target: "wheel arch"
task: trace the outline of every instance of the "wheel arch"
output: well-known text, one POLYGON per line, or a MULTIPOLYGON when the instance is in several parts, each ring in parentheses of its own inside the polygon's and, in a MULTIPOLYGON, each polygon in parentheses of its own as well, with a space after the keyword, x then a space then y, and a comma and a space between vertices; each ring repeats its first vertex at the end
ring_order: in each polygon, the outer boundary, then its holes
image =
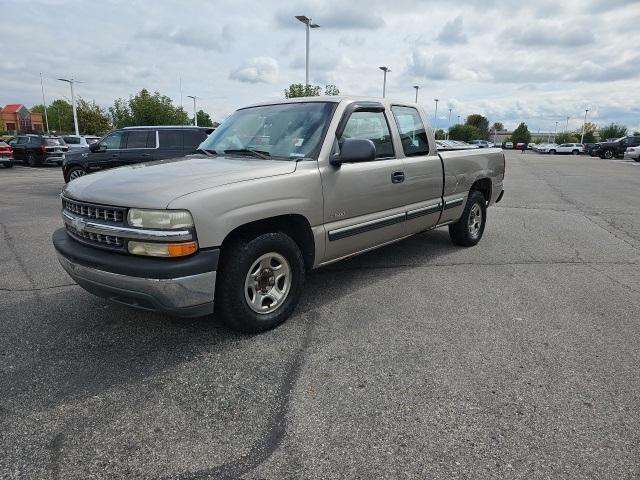
POLYGON ((492 190, 492 183, 491 179, 487 177, 482 177, 484 178, 477 179, 471 186, 469 191, 479 191, 484 197, 488 205, 491 200, 492 190))
POLYGON ((228 233, 222 242, 221 247, 222 253, 224 256, 225 247, 241 238, 254 238, 259 235, 266 233, 282 232, 291 237, 296 243, 300 249, 304 260, 305 266, 309 271, 312 268, 315 260, 315 242, 313 232, 310 224, 305 216, 298 214, 284 214, 254 221, 238 226, 228 233))

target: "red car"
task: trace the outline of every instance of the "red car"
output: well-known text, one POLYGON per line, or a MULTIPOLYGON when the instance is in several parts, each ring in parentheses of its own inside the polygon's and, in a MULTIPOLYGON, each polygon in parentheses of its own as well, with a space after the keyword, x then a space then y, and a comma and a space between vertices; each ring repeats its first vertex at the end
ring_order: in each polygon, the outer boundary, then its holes
POLYGON ((13 157, 13 151, 12 147, 3 141, 0 141, 0 162, 5 168, 9 168, 13 167, 14 160, 13 157))

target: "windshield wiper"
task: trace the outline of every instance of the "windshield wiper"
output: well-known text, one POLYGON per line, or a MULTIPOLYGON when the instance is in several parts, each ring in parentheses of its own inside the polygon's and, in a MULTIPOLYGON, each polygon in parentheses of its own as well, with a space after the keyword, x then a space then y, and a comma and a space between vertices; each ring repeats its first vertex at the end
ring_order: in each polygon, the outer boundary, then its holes
POLYGON ((216 156, 217 154, 218 153, 214 150, 205 149, 201 148, 199 148, 195 151, 198 153, 203 153, 208 156, 216 156))
POLYGON ((247 154, 256 157, 264 159, 269 159, 271 156, 269 152, 244 148, 246 149, 232 149, 224 150, 224 154, 247 154))

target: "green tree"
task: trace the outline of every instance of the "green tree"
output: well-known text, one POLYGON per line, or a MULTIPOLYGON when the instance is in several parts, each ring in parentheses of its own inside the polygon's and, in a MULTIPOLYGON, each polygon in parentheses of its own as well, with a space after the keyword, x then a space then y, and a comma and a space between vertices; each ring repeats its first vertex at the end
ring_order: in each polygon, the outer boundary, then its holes
POLYGON ((622 137, 626 135, 628 131, 626 126, 612 122, 612 123, 599 129, 599 134, 601 142, 608 139, 616 139, 622 137))
POLYGON ((511 141, 515 144, 519 143, 523 143, 527 144, 531 142, 531 135, 525 122, 521 122, 517 128, 513 131, 511 137, 511 141))
POLYGON ((285 98, 293 98, 304 97, 319 96, 321 92, 321 86, 306 85, 299 83, 297 84, 292 84, 284 91, 285 95, 285 98))
POLYGON ((446 137, 446 132, 441 128, 437 128, 434 133, 436 141, 437 140, 444 140, 446 137))
POLYGON ((489 123, 487 118, 480 114, 472 114, 467 117, 466 121, 466 125, 470 125, 476 127, 480 132, 480 136, 476 139, 482 139, 487 140, 489 137, 488 129, 489 131, 489 123))
POLYGON ((171 99, 157 92, 151 94, 147 89, 142 89, 138 94, 130 97, 128 101, 121 99, 116 99, 113 106, 108 109, 112 118, 113 125, 118 128, 129 126, 150 125, 185 125, 190 123, 189 116, 183 108, 174 106, 171 99))
POLYGON ((449 138, 453 140, 458 140, 468 142, 475 139, 479 139, 481 134, 480 130, 476 127, 472 125, 463 125, 459 124, 450 128, 449 133, 450 133, 449 138))
POLYGON ((111 128, 111 122, 108 112, 94 102, 89 102, 81 98, 79 98, 76 105, 79 130, 81 134, 102 135, 108 132, 111 128))
POLYGON ((340 95, 340 92, 338 88, 334 85, 329 84, 331 85, 326 85, 324 94, 328 96, 336 96, 340 95))
POLYGON ((504 130, 504 126, 503 123, 499 122, 494 122, 491 128, 491 130, 496 131, 502 131, 504 130))
MULTIPOLYGON (((584 134, 583 143, 596 143, 596 133, 598 130, 597 124, 590 122, 586 122, 584 126, 584 134)), ((578 138, 578 142, 582 137, 582 127, 575 130, 574 135, 578 138)))
POLYGON ((557 134, 555 138, 555 143, 559 144, 568 143, 575 143, 579 141, 579 137, 576 137, 575 133, 566 132, 562 132, 564 133, 557 134))
POLYGON ((198 126, 208 127, 212 127, 214 126, 212 121, 208 113, 204 112, 203 110, 199 110, 197 113, 197 122, 198 126))
MULTIPOLYGON (((50 131, 60 133, 69 133, 74 132, 74 128, 72 108, 70 103, 62 99, 56 99, 47 108, 47 113, 49 128, 50 131)), ((30 110, 35 112, 44 114, 44 105, 36 105, 30 110)), ((44 127, 46 130, 46 123, 44 127)))

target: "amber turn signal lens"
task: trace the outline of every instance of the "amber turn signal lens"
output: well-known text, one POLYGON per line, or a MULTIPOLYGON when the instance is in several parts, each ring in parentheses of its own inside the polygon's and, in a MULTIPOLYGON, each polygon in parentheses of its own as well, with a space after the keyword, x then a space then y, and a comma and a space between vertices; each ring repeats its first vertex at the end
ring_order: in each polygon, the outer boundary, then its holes
POLYGON ((167 249, 170 257, 177 257, 190 255, 194 253, 198 250, 197 242, 189 242, 187 243, 173 244, 169 244, 167 249))

